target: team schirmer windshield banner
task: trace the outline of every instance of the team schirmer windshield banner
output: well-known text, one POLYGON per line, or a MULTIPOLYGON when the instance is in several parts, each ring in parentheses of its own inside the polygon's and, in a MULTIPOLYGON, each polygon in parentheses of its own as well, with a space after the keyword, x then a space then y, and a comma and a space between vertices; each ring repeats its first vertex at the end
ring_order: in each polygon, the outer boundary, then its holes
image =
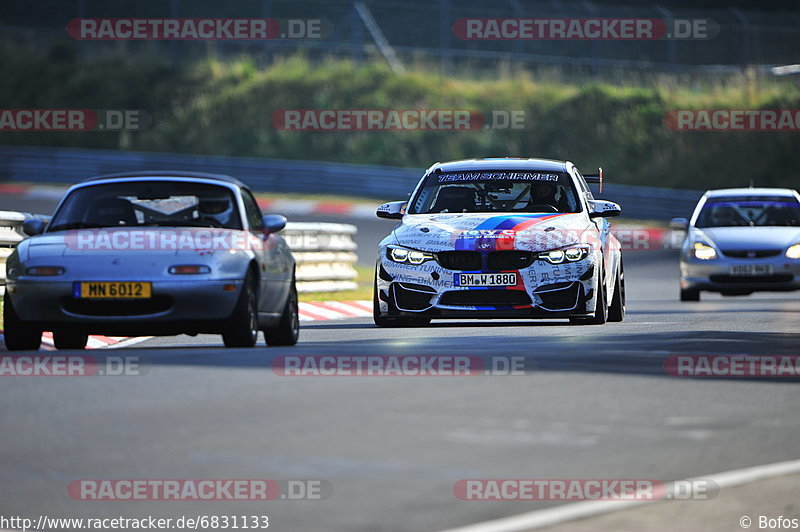
POLYGON ((557 174, 515 171, 505 171, 503 172, 465 172, 441 174, 437 175, 438 183, 442 183, 460 181, 501 180, 526 181, 558 181, 559 177, 557 174))

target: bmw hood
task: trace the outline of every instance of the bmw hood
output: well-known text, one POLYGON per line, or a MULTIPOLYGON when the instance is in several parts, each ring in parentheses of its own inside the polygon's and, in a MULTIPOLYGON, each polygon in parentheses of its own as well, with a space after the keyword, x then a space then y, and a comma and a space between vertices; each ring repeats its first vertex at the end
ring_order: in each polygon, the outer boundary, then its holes
POLYGON ((800 242, 800 229, 796 227, 723 227, 695 229, 698 236, 703 235, 719 248, 729 250, 783 249, 800 242))
POLYGON ((431 252, 454 250, 481 251, 508 250, 544 251, 581 242, 586 231, 594 228, 585 213, 563 214, 532 214, 450 213, 406 215, 393 232, 394 244, 431 252))

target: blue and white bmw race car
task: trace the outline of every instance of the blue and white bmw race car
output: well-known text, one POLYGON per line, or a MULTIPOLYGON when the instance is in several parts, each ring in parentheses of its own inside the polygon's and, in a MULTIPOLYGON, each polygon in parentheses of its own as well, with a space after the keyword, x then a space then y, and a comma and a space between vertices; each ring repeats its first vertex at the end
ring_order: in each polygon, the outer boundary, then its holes
POLYGON ((625 310, 624 273, 619 241, 611 234, 607 218, 621 214, 619 204, 594 199, 586 182, 601 182, 603 173, 584 177, 572 163, 543 159, 489 158, 436 163, 425 172, 409 200, 384 203, 377 211, 378 217, 401 221, 380 244, 375 276, 373 320, 380 327, 427 325, 434 318, 567 318, 573 323, 602 324, 608 321, 623 321, 625 310))

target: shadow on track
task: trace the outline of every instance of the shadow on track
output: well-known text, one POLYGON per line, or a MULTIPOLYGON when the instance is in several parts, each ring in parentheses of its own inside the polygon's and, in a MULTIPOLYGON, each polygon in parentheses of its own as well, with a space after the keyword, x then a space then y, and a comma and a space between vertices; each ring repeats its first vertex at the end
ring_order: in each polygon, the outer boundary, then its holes
MULTIPOLYGON (((292 348, 267 348, 262 345, 252 349, 226 349, 215 346, 129 348, 110 351, 81 351, 100 361, 110 357, 137 357, 149 373, 161 365, 176 366, 260 370, 274 376, 280 374, 281 364, 290 356, 315 357, 323 356, 344 357, 426 356, 445 355, 480 358, 484 368, 492 368, 496 360, 510 361, 514 356, 525 373, 558 372, 573 372, 642 375, 665 378, 705 378, 701 377, 672 377, 665 368, 665 363, 671 355, 797 355, 800 333, 709 331, 649 333, 620 335, 601 327, 592 335, 562 335, 535 337, 527 336, 500 335, 498 329, 503 325, 498 323, 495 327, 489 327, 491 334, 480 334, 486 327, 476 327, 468 337, 436 336, 414 336, 414 329, 394 329, 409 334, 394 337, 335 341, 305 341, 292 348)), ((783 384, 800 382, 797 377, 752 377, 711 377, 715 380, 756 380, 783 384)), ((328 329, 347 329, 371 327, 367 325, 339 324, 323 326, 328 329)))

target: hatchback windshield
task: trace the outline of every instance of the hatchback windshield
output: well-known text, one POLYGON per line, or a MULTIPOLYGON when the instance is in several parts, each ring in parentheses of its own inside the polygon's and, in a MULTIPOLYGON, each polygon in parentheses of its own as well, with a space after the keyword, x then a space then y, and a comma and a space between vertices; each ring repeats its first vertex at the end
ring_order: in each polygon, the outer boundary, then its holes
POLYGON ((171 226, 211 227, 243 229, 233 193, 228 188, 209 184, 165 181, 135 181, 93 185, 75 190, 65 200, 52 219, 47 231, 96 227, 171 226))
POLYGON ((580 212, 580 205, 569 174, 556 172, 514 171, 467 171, 463 172, 433 173, 427 177, 409 210, 409 214, 450 213, 515 212, 546 213, 567 213, 580 212))
POLYGON ((695 226, 700 228, 746 226, 800 226, 800 202, 790 196, 762 196, 740 197, 723 197, 709 198, 706 202, 698 216, 695 226))

